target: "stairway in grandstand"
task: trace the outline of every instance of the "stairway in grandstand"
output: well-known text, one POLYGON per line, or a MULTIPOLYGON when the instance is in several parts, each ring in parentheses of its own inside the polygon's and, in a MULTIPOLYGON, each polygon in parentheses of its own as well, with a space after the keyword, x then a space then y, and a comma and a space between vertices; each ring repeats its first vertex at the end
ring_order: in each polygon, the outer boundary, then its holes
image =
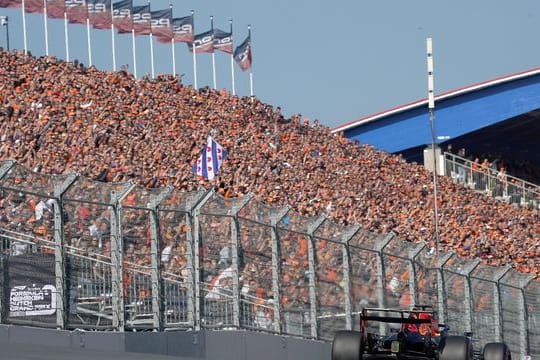
POLYGON ((532 209, 540 210, 540 186, 496 170, 477 164, 472 161, 450 153, 444 153, 444 167, 445 175, 452 178, 455 181, 467 187, 476 191, 493 197, 501 201, 532 209))

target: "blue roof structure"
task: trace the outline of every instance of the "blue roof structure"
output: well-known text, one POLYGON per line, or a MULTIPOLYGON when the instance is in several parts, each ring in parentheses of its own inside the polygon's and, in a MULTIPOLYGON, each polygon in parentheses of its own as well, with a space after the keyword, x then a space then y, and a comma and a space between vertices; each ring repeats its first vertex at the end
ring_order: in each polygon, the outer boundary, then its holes
MULTIPOLYGON (((455 148, 464 147, 479 153, 511 153, 515 158, 524 159, 540 164, 540 113, 536 110, 540 109, 540 68, 498 78, 444 93, 435 97, 435 139, 438 144, 451 143, 455 148)), ((379 149, 394 153, 402 153, 407 159, 421 161, 421 154, 426 145, 431 144, 431 132, 427 98, 353 121, 334 128, 333 132, 341 132, 348 138, 372 145, 379 149)))

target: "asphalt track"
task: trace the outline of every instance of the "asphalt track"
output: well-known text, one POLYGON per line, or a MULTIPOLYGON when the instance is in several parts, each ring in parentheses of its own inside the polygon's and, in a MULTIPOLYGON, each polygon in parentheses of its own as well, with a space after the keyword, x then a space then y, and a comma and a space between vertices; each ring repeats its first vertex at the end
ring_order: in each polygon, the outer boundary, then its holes
POLYGON ((74 349, 62 347, 52 347, 40 345, 35 345, 14 343, 0 342, 0 359, 3 360, 90 360, 152 360, 166 360, 179 359, 186 360, 191 358, 171 356, 157 355, 137 353, 115 352, 111 352, 91 350, 74 349))

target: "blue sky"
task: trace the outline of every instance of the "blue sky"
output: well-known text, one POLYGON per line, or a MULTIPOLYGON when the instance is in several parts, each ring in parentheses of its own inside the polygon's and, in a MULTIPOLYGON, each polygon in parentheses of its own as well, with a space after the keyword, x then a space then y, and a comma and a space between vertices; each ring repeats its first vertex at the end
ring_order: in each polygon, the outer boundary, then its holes
MULTIPOLYGON (((255 94, 263 101, 281 107, 286 115, 297 113, 331 127, 393 107, 411 102, 427 96, 425 40, 429 35, 433 38, 435 70, 435 94, 497 77, 538 67, 540 56, 539 36, 540 1, 536 0, 406 0, 347 0, 339 1, 275 0, 269 1, 173 0, 174 17, 186 16, 194 9, 196 33, 206 31, 210 25, 209 17, 213 14, 215 27, 227 30, 231 18, 234 22, 234 41, 238 44, 246 37, 248 24, 252 24, 253 72, 255 94)), ((112 69, 110 31, 93 30, 92 37, 94 64, 101 69, 112 69)), ((44 54, 43 19, 40 15, 30 13, 27 17, 29 49, 36 55, 44 54)), ((71 57, 88 64, 85 25, 69 25, 71 57)), ((62 58, 65 56, 63 20, 49 20, 50 52, 62 58)), ((11 47, 23 48, 21 10, 0 9, 0 15, 9 15, 11 47)), ((193 84, 193 67, 191 55, 183 43, 176 46, 177 73, 185 73, 184 83, 193 84)), ((217 88, 231 88, 230 58, 225 53, 216 53, 217 88)), ((170 46, 155 43, 155 64, 157 73, 168 73, 172 71, 170 46)), ((151 72, 148 37, 138 37, 137 42, 138 75, 151 72)), ((212 85, 212 64, 210 54, 200 54, 197 61, 199 86, 212 85)), ((116 35, 118 64, 132 64, 131 35, 116 35)), ((249 76, 236 68, 236 88, 239 95, 249 95, 249 76)), ((168 7, 169 0, 152 0, 152 9, 168 7)), ((5 28, 0 28, 0 44, 5 46, 5 28)), ((136 5, 145 5, 145 0, 133 0, 136 5)))

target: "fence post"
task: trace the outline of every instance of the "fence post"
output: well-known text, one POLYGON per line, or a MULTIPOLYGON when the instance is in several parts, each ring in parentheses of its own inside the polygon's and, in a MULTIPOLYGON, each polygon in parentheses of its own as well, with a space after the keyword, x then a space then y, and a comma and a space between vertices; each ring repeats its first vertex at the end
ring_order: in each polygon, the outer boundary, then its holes
POLYGON ((201 274, 199 249, 200 245, 200 212, 205 203, 214 195, 215 190, 212 188, 199 198, 193 206, 191 210, 191 219, 193 223, 193 230, 191 246, 193 250, 192 255, 188 253, 188 267, 190 257, 192 257, 192 273, 193 279, 192 292, 194 316, 193 321, 195 331, 201 329, 201 316, 200 312, 201 308, 200 287, 200 278, 201 274))
POLYGON ((291 208, 290 206, 285 206, 272 215, 271 224, 272 229, 271 233, 272 245, 271 244, 272 252, 272 285, 273 297, 274 319, 273 324, 274 328, 280 333, 282 332, 281 323, 280 289, 279 284, 280 280, 280 264, 279 237, 277 227, 278 223, 287 215, 291 208))
POLYGON ((55 266, 56 307, 57 305, 56 316, 56 324, 58 328, 65 329, 67 323, 66 318, 67 311, 66 304, 66 267, 65 260, 64 237, 63 228, 64 230, 64 222, 62 198, 63 195, 76 180, 78 176, 74 174, 70 174, 63 183, 54 185, 54 216, 55 266))
POLYGON ((468 332, 471 332, 474 321, 473 316, 473 307, 472 291, 472 287, 470 275, 481 263, 481 259, 477 259, 472 261, 472 263, 468 264, 463 271, 463 273, 466 279, 465 287, 464 292, 464 306, 465 316, 464 321, 466 324, 468 332))
POLYGON ((317 303, 316 274, 315 262, 314 239, 314 232, 326 221, 326 217, 321 216, 316 219, 309 225, 307 230, 308 240, 308 257, 309 279, 309 291, 310 303, 311 333, 311 337, 315 339, 318 339, 317 303))
POLYGON ((0 179, 2 179, 11 169, 16 163, 16 161, 14 160, 9 160, 1 162, 0 169, 0 179))
POLYGON ((520 287, 520 308, 519 310, 521 318, 520 325, 520 346, 521 352, 520 356, 523 360, 526 355, 530 354, 529 326, 529 317, 527 303, 525 293, 525 289, 529 284, 535 277, 534 275, 530 275, 526 278, 522 278, 519 285, 520 287))
MULTIPOLYGON (((377 260, 378 294, 378 303, 379 307, 384 308, 386 307, 386 299, 385 276, 385 267, 384 263, 383 252, 385 248, 395 236, 396 233, 390 232, 379 242, 375 244, 375 250, 377 253, 377 260)), ((385 324, 381 322, 379 325, 381 335, 386 335, 387 328, 385 324)))
POLYGON ((416 264, 417 264, 416 260, 422 250, 426 247, 426 243, 421 243, 414 247, 416 248, 410 250, 409 255, 409 274, 410 272, 409 281, 409 288, 411 303, 414 306, 418 304, 417 290, 416 271, 416 264))
POLYGON ((361 227, 360 225, 354 225, 351 229, 343 234, 341 241, 343 245, 342 247, 343 277, 344 304, 346 327, 347 330, 353 330, 352 317, 351 285, 351 277, 350 254, 349 243, 352 238, 360 231, 361 227))
POLYGON ((111 271, 112 281, 112 295, 113 317, 112 321, 114 329, 121 332, 125 331, 125 307, 123 295, 124 286, 123 281, 123 276, 124 272, 123 265, 123 244, 121 224, 121 203, 125 196, 135 187, 135 183, 129 182, 118 192, 114 190, 111 191, 111 197, 110 206, 112 207, 111 216, 111 261, 112 267, 111 271))
POLYGON ((496 287, 493 295, 494 297, 494 305, 495 311, 493 315, 494 317, 496 327, 494 332, 496 337, 494 341, 500 342, 503 338, 503 311, 501 297, 501 292, 500 281, 511 269, 510 265, 505 267, 495 272, 494 279, 496 287))
POLYGON ((231 259, 233 271, 234 271, 232 288, 233 296, 233 324, 236 328, 240 328, 240 298, 239 275, 240 273, 238 257, 239 258, 239 230, 238 212, 253 198, 254 194, 250 193, 240 199, 239 203, 234 205, 231 210, 231 259))
POLYGON ((153 323, 153 328, 162 331, 164 322, 163 309, 162 272, 161 274, 160 242, 161 236, 160 231, 158 211, 159 211, 159 204, 169 195, 173 188, 168 186, 151 201, 149 205, 150 211, 151 253, 151 265, 152 301, 153 323))
POLYGON ((450 252, 439 256, 438 261, 437 277, 438 297, 438 305, 439 323, 446 324, 448 316, 447 302, 446 291, 446 284, 444 274, 444 267, 447 263, 455 254, 455 252, 450 252))

